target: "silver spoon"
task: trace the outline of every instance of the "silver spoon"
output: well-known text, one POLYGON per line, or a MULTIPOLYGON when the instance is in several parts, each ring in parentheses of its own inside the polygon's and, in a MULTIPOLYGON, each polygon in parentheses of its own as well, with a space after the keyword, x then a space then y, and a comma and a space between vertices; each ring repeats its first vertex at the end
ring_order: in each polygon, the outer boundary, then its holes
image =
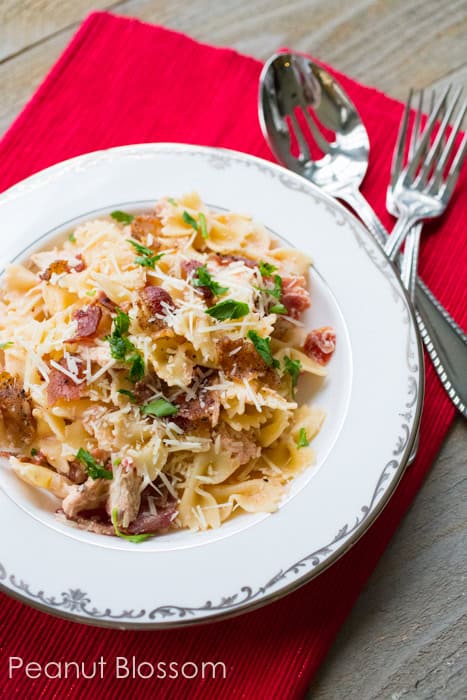
MULTIPOLYGON (((308 179, 332 196, 342 199, 352 207, 383 248, 389 235, 359 189, 366 173, 369 159, 369 141, 366 129, 355 107, 341 86, 325 69, 299 54, 281 53, 271 57, 264 67, 260 77, 259 116, 262 129, 273 153, 283 165, 308 179), (320 160, 312 158, 308 142, 314 140, 324 155, 320 160), (318 127, 318 123, 335 132, 334 141, 328 141, 318 127), (308 140, 297 117, 299 112, 310 133, 308 140), (292 134, 296 137, 299 152, 295 157, 292 152, 292 134)), ((467 366, 466 335, 418 277, 415 292, 418 327, 438 375, 449 396, 460 412, 467 416, 467 366)))

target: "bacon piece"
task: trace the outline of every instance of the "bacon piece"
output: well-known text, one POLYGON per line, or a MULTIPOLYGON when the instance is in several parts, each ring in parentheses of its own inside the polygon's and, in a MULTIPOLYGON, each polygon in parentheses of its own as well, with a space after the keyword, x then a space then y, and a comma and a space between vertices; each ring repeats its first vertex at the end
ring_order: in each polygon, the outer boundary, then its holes
POLYGON ((69 463, 69 467, 67 475, 70 480, 76 484, 80 484, 84 483, 87 479, 87 473, 85 468, 83 464, 78 460, 74 460, 69 463))
POLYGON ((74 519, 80 512, 88 510, 94 510, 103 507, 107 499, 110 486, 110 481, 106 479, 93 479, 89 477, 84 484, 72 486, 62 503, 62 507, 65 514, 69 519, 74 519))
POLYGON ((282 292, 280 301, 287 309, 288 315, 295 319, 299 318, 302 312, 309 308, 311 304, 310 295, 307 289, 306 280, 303 276, 282 277, 282 292))
POLYGON ((147 245, 147 235, 154 237, 149 247, 150 247, 156 251, 160 248, 160 242, 156 239, 161 235, 162 229, 162 224, 159 218, 154 214, 149 214, 145 215, 135 216, 131 223, 131 236, 137 240, 144 241, 147 245))
POLYGON ((86 266, 86 264, 81 254, 75 256, 78 261, 75 265, 71 265, 69 260, 58 259, 52 262, 39 276, 43 281, 50 281, 52 274, 60 275, 64 273, 76 272, 80 272, 84 270, 86 266))
POLYGON ((36 451, 35 453, 28 456, 19 457, 20 462, 32 463, 41 466, 51 467, 50 466, 46 457, 42 451, 36 451))
POLYGON ((140 489, 142 481, 142 477, 138 475, 134 466, 134 461, 130 458, 123 458, 121 466, 114 471, 114 477, 111 483, 107 505, 107 510, 111 516, 114 509, 117 509, 117 522, 119 527, 127 528, 136 517, 139 511, 141 502, 141 494, 140 489))
POLYGON ((111 312, 115 312, 118 307, 101 289, 96 299, 96 303, 101 305, 111 312))
POLYGON ((172 311, 176 309, 174 302, 170 294, 161 287, 148 285, 139 291, 140 311, 138 317, 139 323, 143 329, 150 328, 157 330, 167 325, 163 319, 157 317, 157 315, 165 316, 168 309, 172 311))
POLYGON ((187 399, 185 394, 179 395, 173 402, 180 407, 177 413, 169 419, 184 430, 193 429, 205 425, 210 425, 213 427, 218 424, 220 411, 220 402, 217 393, 212 391, 208 391, 206 387, 202 387, 199 392, 197 397, 192 399, 187 399))
POLYGON ((18 442, 29 444, 32 440, 35 430, 34 420, 32 416, 32 408, 30 400, 17 378, 5 371, 0 371, 0 419, 2 419, 10 439, 16 444, 18 442))
POLYGON ((311 331, 306 337, 303 349, 306 355, 321 365, 326 365, 330 360, 336 348, 336 334, 333 328, 328 326, 325 326, 311 331))
POLYGON ((65 342, 78 342, 87 340, 95 337, 97 332, 98 327, 102 317, 102 311, 100 307, 96 305, 89 305, 81 309, 74 311, 73 315, 73 319, 77 321, 77 328, 76 335, 72 338, 65 342))
POLYGON ((160 531, 170 529, 177 513, 177 502, 173 500, 168 502, 162 507, 157 506, 157 513, 144 512, 140 512, 133 522, 129 525, 125 532, 131 534, 144 534, 155 533, 160 531))
POLYGON ((251 378, 265 375, 270 368, 258 353, 252 343, 243 339, 233 340, 226 336, 217 341, 218 359, 219 365, 226 375, 230 377, 247 378, 251 378))
POLYGON ((214 261, 223 266, 228 265, 233 262, 243 262, 245 266, 246 266, 252 269, 258 267, 259 263, 252 259, 241 255, 225 254, 215 253, 210 256, 210 259, 214 261))
MULTIPOLYGON (((193 259, 191 260, 181 262, 181 270, 185 273, 185 279, 192 279, 198 269, 204 264, 197 260, 193 259)), ((195 289, 198 293, 202 295, 206 302, 210 302, 215 297, 210 287, 202 285, 204 286, 196 286, 195 289)))
POLYGON ((240 467, 241 466, 256 458, 260 455, 261 449, 253 435, 247 431, 236 432, 226 424, 222 424, 220 433, 221 435, 221 450, 229 455, 238 461, 240 467))
MULTIPOLYGON (((48 405, 54 405, 59 399, 63 399, 67 401, 75 400, 80 398, 82 390, 82 384, 77 384, 70 378, 54 367, 50 367, 49 379, 49 383, 47 387, 47 397, 48 405)), ((59 363, 62 366, 67 369, 66 359, 62 358, 59 363)))

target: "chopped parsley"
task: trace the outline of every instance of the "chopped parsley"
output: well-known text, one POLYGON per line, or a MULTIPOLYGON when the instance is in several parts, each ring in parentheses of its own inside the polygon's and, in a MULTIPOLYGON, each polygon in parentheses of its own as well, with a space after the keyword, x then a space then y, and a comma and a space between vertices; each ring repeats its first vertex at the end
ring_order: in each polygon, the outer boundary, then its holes
POLYGON ((269 367, 279 368, 279 362, 274 358, 273 358, 270 346, 271 339, 268 337, 264 338, 260 336, 256 331, 250 330, 247 335, 252 342, 256 350, 260 356, 269 367))
POLYGON ((157 417, 162 417, 174 415, 179 411, 178 407, 166 400, 162 398, 153 401, 143 406, 141 410, 142 410, 143 415, 153 415, 157 417))
POLYGON ((112 508, 111 519, 114 529, 116 535, 121 538, 134 543, 139 543, 144 541, 151 537, 151 534, 128 535, 121 532, 118 526, 118 508, 112 508))
POLYGON ((284 370, 291 376, 292 380, 292 391, 296 387, 300 373, 301 369, 301 364, 300 360, 292 360, 290 357, 286 356, 284 358, 284 370))
POLYGON ((196 231, 198 232, 198 224, 196 220, 185 210, 182 215, 183 220, 189 225, 196 231))
POLYGON ((208 238, 208 233, 206 219, 205 215, 201 212, 198 217, 199 223, 199 227, 203 238, 208 238))
POLYGON ((96 291, 98 291, 94 289, 94 290, 87 291, 86 294, 87 296, 92 297, 96 295, 96 291))
POLYGON ((127 396, 131 403, 136 403, 136 398, 133 392, 129 390, 125 389, 120 389, 119 388, 118 393, 122 395, 127 396))
POLYGON ((247 303, 238 301, 231 299, 227 299, 206 310, 205 313, 218 320, 237 319, 242 317, 249 313, 249 307, 247 303))
POLYGON ((310 440, 308 440, 306 435, 306 431, 304 427, 302 427, 299 432, 299 436, 297 442, 297 447, 300 448, 304 447, 308 447, 310 443, 310 440))
POLYGON ((269 310, 270 313, 280 314, 284 315, 288 313, 288 311, 286 307, 281 303, 277 303, 272 306, 269 310))
POLYGON ((125 212, 118 210, 111 212, 110 216, 115 220, 121 223, 125 224, 129 224, 133 221, 134 217, 134 216, 125 212))
POLYGON ((38 451, 37 448, 33 447, 30 452, 31 456, 34 457, 38 455, 38 451))
POLYGON ((208 271, 206 265, 201 265, 196 271, 192 278, 192 284, 196 287, 208 287, 215 296, 218 296, 225 293, 229 291, 227 287, 223 287, 214 280, 211 275, 208 271))
POLYGON ((96 462, 96 461, 90 453, 82 448, 80 448, 76 456, 77 459, 85 465, 87 474, 93 479, 97 479, 101 478, 110 480, 113 479, 113 473, 102 465, 96 462))
POLYGON ((9 347, 13 346, 13 342, 12 341, 8 341, 6 342, 0 343, 0 350, 4 350, 8 348, 9 347))
POLYGON ((75 243, 76 243, 76 237, 74 233, 75 232, 73 232, 69 234, 68 239, 70 242, 75 243))
POLYGON ((259 268, 260 272, 263 277, 267 276, 271 276, 277 269, 277 267, 269 263, 265 262, 260 262, 259 264, 259 268))
POLYGON ((280 299, 282 292, 282 279, 280 275, 273 275, 274 287, 263 288, 265 287, 255 287, 260 291, 268 294, 276 299, 280 299))
POLYGON ((134 262, 144 267, 149 267, 154 269, 156 262, 160 260, 164 253, 155 254, 151 249, 131 239, 127 239, 127 242, 131 244, 139 255, 135 257, 134 262))
POLYGON ((119 309, 116 316, 113 320, 112 334, 105 337, 110 346, 110 351, 112 358, 122 361, 130 365, 129 378, 132 382, 137 382, 145 375, 145 367, 143 358, 137 349, 127 336, 130 324, 130 320, 129 315, 119 309))

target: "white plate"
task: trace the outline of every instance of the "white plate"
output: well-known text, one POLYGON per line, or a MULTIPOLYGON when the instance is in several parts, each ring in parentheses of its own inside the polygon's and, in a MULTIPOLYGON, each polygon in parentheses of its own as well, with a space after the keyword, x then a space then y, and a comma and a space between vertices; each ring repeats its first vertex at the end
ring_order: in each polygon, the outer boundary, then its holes
POLYGON ((146 206, 165 193, 174 197, 195 189, 209 205, 249 213, 294 246, 310 254, 315 262, 311 277, 313 305, 305 320, 308 328, 328 324, 336 327, 338 342, 327 380, 313 387, 313 401, 328 412, 324 427, 313 444, 318 459, 295 482, 278 512, 268 515, 242 515, 216 530, 203 533, 179 532, 160 536, 138 545, 77 530, 54 520, 55 502, 18 481, 4 465, 0 468, 0 586, 5 592, 44 610, 74 620, 108 626, 145 628, 192 623, 238 613, 276 599, 317 575, 349 548, 368 528, 388 500, 402 474, 416 434, 423 395, 421 350, 411 309, 396 274, 366 230, 347 210, 297 175, 264 161, 237 152, 174 144, 142 144, 88 154, 57 165, 31 177, 0 196, 0 216, 4 241, 0 265, 26 254, 78 220, 113 210, 146 206))

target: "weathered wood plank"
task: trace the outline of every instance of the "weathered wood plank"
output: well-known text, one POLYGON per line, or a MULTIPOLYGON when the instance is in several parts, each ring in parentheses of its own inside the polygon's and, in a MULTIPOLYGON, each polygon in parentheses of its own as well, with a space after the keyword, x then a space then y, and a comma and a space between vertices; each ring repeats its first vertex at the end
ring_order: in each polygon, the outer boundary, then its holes
POLYGON ((407 516, 388 547, 367 586, 341 630, 307 697, 311 700, 335 700, 342 697, 346 700, 464 700, 467 686, 467 475, 465 471, 467 460, 466 427, 459 418, 407 516))
POLYGON ((92 9, 102 9, 110 6, 115 3, 103 0, 47 0, 0 0, 0 61, 17 54, 28 47, 80 21, 84 15, 92 9))
MULTIPOLYGON (((409 4, 404 0, 358 0, 350 5, 344 0, 293 0, 287 4, 275 0, 256 0, 254 13, 249 0, 238 0, 228 3, 200 0, 189 7, 184 0, 128 0, 113 7, 115 12, 132 16, 187 32, 198 39, 220 45, 229 45, 263 59, 283 45, 309 51, 340 69, 401 99, 405 99, 409 85, 423 87, 458 71, 459 78, 467 86, 465 46, 467 41, 467 17, 464 0, 412 0, 409 4)), ((47 39, 42 36, 49 25, 39 20, 30 8, 30 37, 42 42, 26 49, 12 60, 5 59, 0 68, 1 101, 0 106, 0 134, 4 131, 66 45, 76 27, 67 29, 47 39)), ((60 3, 56 0, 44 0, 36 5, 64 5, 62 22, 74 23, 79 13, 72 2, 60 3)), ((0 24, 0 47, 8 40, 10 21, 5 27, 0 24)), ((84 15, 90 9, 87 0, 78 0, 84 15)), ((21 5, 11 0, 2 0, 8 5, 21 5)))

